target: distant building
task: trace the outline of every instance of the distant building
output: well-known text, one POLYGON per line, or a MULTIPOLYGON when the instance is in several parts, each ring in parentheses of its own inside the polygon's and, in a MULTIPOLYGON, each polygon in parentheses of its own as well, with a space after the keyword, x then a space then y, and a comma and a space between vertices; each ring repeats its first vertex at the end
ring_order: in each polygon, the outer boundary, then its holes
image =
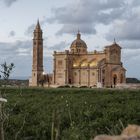
POLYGON ((70 50, 66 50, 63 52, 58 52, 54 51, 53 57, 54 57, 53 71, 53 75, 43 75, 43 46, 42 31, 38 21, 36 28, 34 32, 33 47, 33 59, 32 74, 32 78, 30 84, 30 86, 38 86, 40 85, 40 81, 42 81, 42 84, 46 84, 47 86, 47 82, 52 86, 56 86, 71 85, 75 86, 100 87, 113 87, 117 85, 117 84, 126 83, 126 78, 125 76, 126 70, 125 70, 121 61, 121 48, 115 41, 115 39, 113 45, 106 46, 102 52, 96 51, 96 50, 92 52, 88 52, 86 43, 81 39, 81 35, 79 31, 77 34, 77 38, 72 43, 70 47, 70 50))

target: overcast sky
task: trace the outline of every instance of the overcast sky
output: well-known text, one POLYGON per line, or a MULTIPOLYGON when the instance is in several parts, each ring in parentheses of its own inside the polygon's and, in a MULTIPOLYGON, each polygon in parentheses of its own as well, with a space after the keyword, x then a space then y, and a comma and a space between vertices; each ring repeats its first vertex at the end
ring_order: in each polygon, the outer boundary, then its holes
POLYGON ((52 55, 54 50, 58 51, 62 51, 69 48, 77 33, 78 29, 79 29, 82 35, 82 39, 87 43, 88 49, 90 51, 99 50, 103 50, 104 46, 109 45, 113 43, 113 39, 116 38, 117 43, 121 45, 122 49, 122 61, 124 66, 127 70, 127 77, 133 77, 140 78, 140 11, 140 0, 0 0, 0 63, 3 63, 5 61, 8 63, 13 62, 16 66, 13 72, 12 77, 30 77, 32 68, 32 34, 38 18, 40 21, 40 23, 43 30, 44 40, 44 65, 46 73, 51 73, 53 64, 52 63, 52 55))

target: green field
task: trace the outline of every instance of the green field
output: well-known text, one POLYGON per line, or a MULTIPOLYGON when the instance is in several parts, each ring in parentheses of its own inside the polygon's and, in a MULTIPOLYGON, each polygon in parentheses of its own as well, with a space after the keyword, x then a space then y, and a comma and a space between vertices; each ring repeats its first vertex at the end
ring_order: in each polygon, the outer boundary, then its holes
POLYGON ((140 124, 140 90, 134 90, 133 91, 127 90, 118 90, 84 89, 71 89, 22 89, 22 93, 20 89, 7 89, 6 94, 8 101, 5 105, 6 110, 7 118, 4 125, 5 129, 5 136, 6 140, 14 140, 16 136, 18 140, 51 140, 52 128, 53 123, 54 125, 54 130, 59 130, 59 135, 61 140, 89 140, 93 137, 98 134, 115 134, 120 133, 122 129, 122 124, 125 128, 129 124, 140 124))

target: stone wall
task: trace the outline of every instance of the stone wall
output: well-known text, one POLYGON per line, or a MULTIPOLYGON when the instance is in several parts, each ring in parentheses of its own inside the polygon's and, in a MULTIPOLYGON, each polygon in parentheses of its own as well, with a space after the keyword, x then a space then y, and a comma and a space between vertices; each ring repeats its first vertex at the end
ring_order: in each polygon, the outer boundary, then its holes
POLYGON ((116 88, 121 89, 140 89, 140 84, 135 84, 131 83, 127 84, 129 83, 125 84, 117 84, 116 88))

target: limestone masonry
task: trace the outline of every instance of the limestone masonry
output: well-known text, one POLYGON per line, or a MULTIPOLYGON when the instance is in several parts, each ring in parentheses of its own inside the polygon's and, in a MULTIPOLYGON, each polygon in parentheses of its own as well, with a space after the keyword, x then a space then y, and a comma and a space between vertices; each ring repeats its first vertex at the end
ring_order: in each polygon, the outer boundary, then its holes
POLYGON ((68 85, 80 87, 80 86, 95 87, 114 87, 118 84, 122 84, 126 83, 126 79, 125 75, 126 71, 121 61, 121 48, 114 40, 114 43, 110 45, 106 46, 102 52, 96 51, 96 50, 92 52, 88 52, 88 48, 85 42, 81 39, 81 35, 79 31, 77 34, 77 38, 71 43, 70 50, 66 50, 63 52, 58 52, 54 51, 53 58, 54 56, 53 70, 53 74, 44 74, 43 71, 43 44, 42 31, 39 22, 39 20, 34 31, 33 46, 33 58, 32 73, 32 77, 30 80, 30 86, 50 86, 54 87, 68 85))

